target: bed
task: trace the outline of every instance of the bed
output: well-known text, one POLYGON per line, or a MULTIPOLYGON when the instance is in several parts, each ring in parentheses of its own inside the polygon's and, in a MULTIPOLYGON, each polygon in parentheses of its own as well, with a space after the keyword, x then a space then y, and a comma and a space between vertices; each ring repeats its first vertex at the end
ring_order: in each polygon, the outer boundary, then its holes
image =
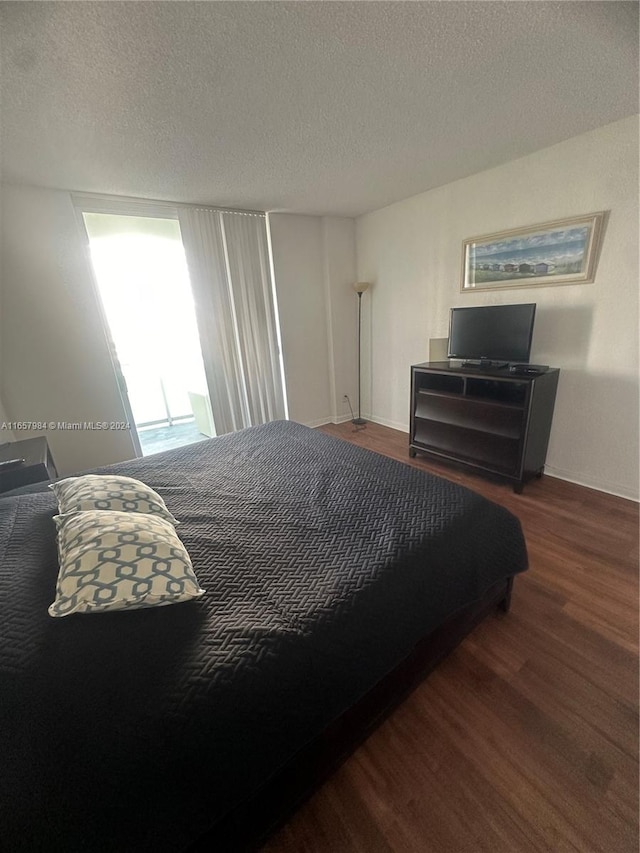
POLYGON ((243 850, 255 847, 410 688, 483 617, 498 605, 507 609, 513 576, 527 568, 526 549, 519 522, 509 511, 458 485, 291 422, 277 422, 105 469, 141 479, 159 492, 181 524, 178 529, 206 594, 197 600, 168 607, 51 619, 46 610, 53 599, 58 566, 54 530, 55 498, 49 489, 0 498, 0 839, 10 851, 147 851, 243 850))

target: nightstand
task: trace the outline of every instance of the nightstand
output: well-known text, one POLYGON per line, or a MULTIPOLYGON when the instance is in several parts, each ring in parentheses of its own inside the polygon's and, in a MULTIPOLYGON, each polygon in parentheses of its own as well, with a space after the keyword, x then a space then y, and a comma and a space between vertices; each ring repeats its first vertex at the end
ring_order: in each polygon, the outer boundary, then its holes
POLYGON ((39 482, 46 482, 57 478, 58 474, 45 436, 10 442, 0 445, 0 493, 24 486, 39 482), (1 464, 13 460, 24 460, 20 463, 6 468, 1 464))

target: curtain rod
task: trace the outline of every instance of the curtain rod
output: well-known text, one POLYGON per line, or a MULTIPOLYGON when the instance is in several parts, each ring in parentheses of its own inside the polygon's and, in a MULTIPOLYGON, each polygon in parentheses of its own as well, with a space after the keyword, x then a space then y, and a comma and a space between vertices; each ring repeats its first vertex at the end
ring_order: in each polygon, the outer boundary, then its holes
POLYGON ((183 208, 206 210, 210 210, 241 215, 266 216, 266 211, 247 209, 237 209, 212 205, 199 204, 133 197, 77 191, 71 191, 71 196, 75 203, 80 202, 99 202, 116 205, 120 202, 123 206, 164 208, 168 211, 183 208))

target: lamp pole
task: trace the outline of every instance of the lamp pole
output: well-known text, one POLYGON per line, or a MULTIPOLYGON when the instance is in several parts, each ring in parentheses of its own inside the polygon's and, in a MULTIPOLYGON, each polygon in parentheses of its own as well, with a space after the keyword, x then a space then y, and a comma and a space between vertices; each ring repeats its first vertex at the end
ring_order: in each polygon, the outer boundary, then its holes
POLYGON ((361 426, 366 424, 366 420, 361 417, 361 315, 362 295, 369 287, 369 282, 357 282, 353 285, 358 297, 358 417, 352 419, 352 423, 357 426, 361 426))

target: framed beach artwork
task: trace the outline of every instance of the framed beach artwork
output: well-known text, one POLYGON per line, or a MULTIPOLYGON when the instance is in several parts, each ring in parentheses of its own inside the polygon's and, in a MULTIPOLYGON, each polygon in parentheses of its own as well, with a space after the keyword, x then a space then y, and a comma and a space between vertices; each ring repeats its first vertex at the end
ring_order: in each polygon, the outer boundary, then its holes
POLYGON ((469 239, 463 242, 462 273, 461 291, 465 292, 490 289, 583 283, 593 282, 605 213, 599 212, 578 217, 550 222, 469 239))

